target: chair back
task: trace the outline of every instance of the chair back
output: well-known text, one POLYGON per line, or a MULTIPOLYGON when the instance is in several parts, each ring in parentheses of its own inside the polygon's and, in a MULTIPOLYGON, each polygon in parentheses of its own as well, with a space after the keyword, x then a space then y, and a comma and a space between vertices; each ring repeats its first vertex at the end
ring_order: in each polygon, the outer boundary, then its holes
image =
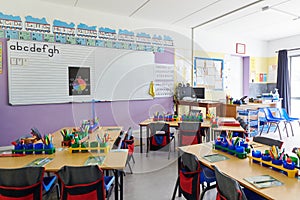
POLYGON ((214 165, 215 175, 216 175, 217 189, 218 193, 217 194, 217 199, 220 200, 246 200, 247 198, 244 193, 240 185, 237 181, 226 175, 222 172, 215 166, 214 165))
POLYGON ((80 200, 85 199, 104 200, 105 198, 104 176, 102 171, 96 164, 91 166, 64 166, 56 173, 58 177, 61 182, 61 200, 80 200))
POLYGON ((123 141, 122 146, 121 148, 124 149, 128 149, 128 153, 129 155, 133 154, 134 150, 134 138, 131 134, 131 136, 128 136, 126 133, 125 138, 123 141))
POLYGON ((170 131, 169 124, 165 123, 157 122, 153 122, 148 125, 150 132, 150 150, 158 150, 167 145, 170 143, 170 131))
POLYGON ((255 136, 254 138, 253 136, 253 141, 256 142, 270 146, 278 146, 276 147, 281 148, 283 144, 283 141, 279 140, 277 140, 270 138, 259 136, 255 136))
POLYGON ((180 169, 179 174, 179 178, 180 182, 179 183, 179 187, 180 191, 187 200, 198 200, 200 196, 200 175, 201 169, 200 164, 198 160, 195 155, 188 153, 184 152, 181 157, 180 169))
POLYGON ((181 122, 179 126, 179 146, 190 145, 194 144, 198 144, 202 143, 201 128, 201 123, 199 122, 181 122))
POLYGON ((281 108, 280 111, 281 117, 282 117, 287 120, 290 120, 290 117, 287 112, 285 108, 281 108))
POLYGON ((44 174, 44 167, 23 167, 25 168, 5 169, 0 169, 0 199, 7 200, 18 200, 16 199, 25 200, 38 200, 42 199, 42 186, 44 174))

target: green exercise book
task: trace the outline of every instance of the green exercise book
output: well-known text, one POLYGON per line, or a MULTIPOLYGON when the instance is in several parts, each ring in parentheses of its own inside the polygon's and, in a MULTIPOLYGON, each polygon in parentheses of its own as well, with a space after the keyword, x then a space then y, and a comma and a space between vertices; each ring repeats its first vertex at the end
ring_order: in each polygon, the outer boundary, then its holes
POLYGON ((229 159, 227 156, 220 154, 209 154, 211 155, 207 155, 203 156, 203 158, 212 163, 221 161, 229 159))
POLYGON ((84 165, 102 165, 103 162, 105 158, 105 156, 89 156, 84 165))
POLYGON ((250 183, 256 187, 261 189, 262 188, 266 188, 270 187, 283 185, 283 183, 276 179, 271 176, 267 175, 259 175, 261 176, 256 176, 245 178, 243 179, 250 183))
POLYGON ((45 166, 45 165, 53 160, 53 158, 38 158, 31 162, 27 165, 25 166, 32 166, 30 167, 34 166, 39 167, 45 166))

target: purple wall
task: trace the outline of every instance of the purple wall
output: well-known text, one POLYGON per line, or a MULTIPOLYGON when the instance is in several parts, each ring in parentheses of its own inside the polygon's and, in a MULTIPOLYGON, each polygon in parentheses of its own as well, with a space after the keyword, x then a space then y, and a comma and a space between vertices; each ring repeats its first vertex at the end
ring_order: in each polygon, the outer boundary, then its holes
POLYGON ((249 81, 250 77, 250 58, 248 55, 247 57, 243 57, 243 95, 249 96, 249 87, 250 79, 249 81))
MULTIPOLYGON (((11 144, 11 142, 22 136, 29 134, 32 127, 37 127, 42 134, 51 133, 63 127, 74 126, 78 126, 81 120, 92 118, 92 107, 91 103, 80 103, 58 104, 33 105, 21 106, 10 106, 8 103, 8 81, 6 39, 0 39, 3 43, 3 72, 0 76, 0 146, 6 146, 11 144)), ((137 130, 140 122, 152 116, 155 111, 173 112, 173 100, 171 96, 170 98, 157 98, 153 100, 140 100, 109 102, 100 102, 95 104, 95 112, 100 120, 100 125, 104 126, 115 125, 122 126, 125 130, 130 126, 137 130)), ((160 52, 160 61, 168 63, 174 63, 174 53, 172 58, 169 52, 166 60, 160 52)))

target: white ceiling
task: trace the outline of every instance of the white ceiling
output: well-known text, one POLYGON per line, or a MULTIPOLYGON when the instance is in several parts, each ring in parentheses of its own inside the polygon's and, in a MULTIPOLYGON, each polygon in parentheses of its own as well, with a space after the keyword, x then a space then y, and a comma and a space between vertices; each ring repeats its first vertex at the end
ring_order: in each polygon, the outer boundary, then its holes
POLYGON ((95 0, 40 0, 56 4, 93 10, 116 15, 125 16, 135 19, 142 19, 156 21, 163 23, 189 28, 194 28, 219 32, 224 33, 236 34, 248 37, 264 40, 273 40, 290 36, 300 34, 300 0, 184 0, 95 0))

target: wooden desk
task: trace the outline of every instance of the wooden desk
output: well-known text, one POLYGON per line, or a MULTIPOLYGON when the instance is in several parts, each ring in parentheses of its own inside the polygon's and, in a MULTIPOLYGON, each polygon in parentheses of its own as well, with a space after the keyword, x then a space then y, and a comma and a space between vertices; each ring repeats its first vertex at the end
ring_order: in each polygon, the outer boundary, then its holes
MULTIPOLYGON (((38 158, 47 158, 45 157, 53 158, 53 160, 44 166, 47 172, 56 172, 62 167, 66 165, 77 166, 83 166, 88 157, 92 155, 104 155, 99 153, 70 153, 68 148, 61 148, 62 137, 59 130, 52 135, 54 136, 53 143, 56 148, 56 152, 53 154, 28 155, 20 157, 6 157, 0 158, 1 161, 0 166, 2 168, 18 168, 23 167, 32 162, 38 158)), ((107 153, 102 165, 100 167, 105 170, 113 170, 116 179, 115 184, 115 199, 119 199, 119 193, 118 191, 120 183, 120 199, 123 199, 123 169, 125 168, 128 154, 128 150, 120 151, 119 152, 111 151, 107 153)), ((109 143, 112 144, 119 135, 121 128, 117 130, 110 131, 109 129, 115 128, 117 127, 102 127, 93 133, 89 134, 90 137, 90 141, 93 141, 96 134, 102 135, 106 132, 108 132, 112 138, 109 143)))
POLYGON ((209 108, 216 108, 216 116, 220 116, 221 112, 221 107, 222 103, 215 101, 203 100, 198 102, 196 101, 190 101, 178 100, 175 102, 176 106, 176 111, 179 115, 178 110, 178 106, 180 105, 184 105, 189 106, 189 109, 190 111, 192 106, 197 107, 202 107, 206 108, 206 114, 210 113, 209 112, 209 108))
POLYGON ((220 170, 229 176, 237 180, 242 186, 246 187, 260 195, 268 199, 283 199, 294 200, 299 199, 300 193, 299 186, 300 188, 300 183, 297 178, 290 178, 283 174, 275 171, 269 168, 264 167, 258 164, 250 162, 248 158, 244 159, 240 159, 227 153, 220 151, 212 149, 211 143, 202 143, 204 144, 192 145, 183 147, 179 147, 182 151, 190 153, 196 155, 200 162, 209 167, 212 168, 212 165, 216 165, 220 170), (284 183, 282 186, 271 187, 269 188, 259 189, 255 187, 243 179, 245 178, 259 175, 269 175, 275 178, 284 183), (228 160, 211 163, 204 159, 203 156, 213 154, 215 153, 222 154, 228 157, 228 160))

